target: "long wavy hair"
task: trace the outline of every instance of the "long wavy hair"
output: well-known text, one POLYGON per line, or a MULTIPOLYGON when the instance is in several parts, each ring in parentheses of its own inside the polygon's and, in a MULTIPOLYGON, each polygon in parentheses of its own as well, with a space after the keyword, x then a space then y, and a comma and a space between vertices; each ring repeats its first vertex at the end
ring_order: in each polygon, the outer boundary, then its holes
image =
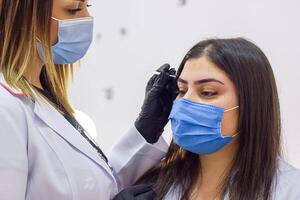
MULTIPOLYGON (((271 199, 272 190, 276 183, 276 176, 278 159, 281 155, 281 128, 279 103, 276 84, 270 63, 264 53, 254 43, 242 38, 234 38, 232 39, 211 39, 202 41, 195 45, 185 56, 178 69, 178 77, 179 77, 187 60, 195 58, 205 57, 215 64, 227 74, 236 87, 239 103, 239 113, 238 130, 240 130, 237 154, 227 175, 222 185, 220 194, 223 198, 227 192, 231 200, 267 200, 271 199)), ((199 155, 183 150, 172 141, 166 156, 159 165, 147 172, 137 183, 152 183, 159 199, 162 199, 175 186, 181 194, 182 200, 186 200, 190 199, 197 180, 201 174, 201 165, 199 162, 199 155)))
POLYGON ((52 60, 51 50, 50 29, 50 22, 52 14, 53 0, 0 0, 0 70, 10 86, 20 88, 25 95, 34 98, 34 95, 24 76, 29 67, 30 62, 37 52, 36 49, 37 38, 39 38, 45 49, 45 65, 43 68, 43 82, 47 88, 62 104, 69 114, 75 114, 68 100, 68 96, 67 92, 69 79, 73 74, 73 65, 55 65, 52 60))

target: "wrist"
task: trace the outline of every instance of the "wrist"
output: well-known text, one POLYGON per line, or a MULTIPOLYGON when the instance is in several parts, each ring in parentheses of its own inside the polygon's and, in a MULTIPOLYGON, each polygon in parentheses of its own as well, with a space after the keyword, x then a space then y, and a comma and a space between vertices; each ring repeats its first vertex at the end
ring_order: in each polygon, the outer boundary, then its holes
POLYGON ((148 143, 153 144, 157 142, 162 133, 163 133, 164 129, 159 127, 154 123, 149 122, 141 120, 139 117, 135 122, 134 124, 137 130, 144 138, 148 143))

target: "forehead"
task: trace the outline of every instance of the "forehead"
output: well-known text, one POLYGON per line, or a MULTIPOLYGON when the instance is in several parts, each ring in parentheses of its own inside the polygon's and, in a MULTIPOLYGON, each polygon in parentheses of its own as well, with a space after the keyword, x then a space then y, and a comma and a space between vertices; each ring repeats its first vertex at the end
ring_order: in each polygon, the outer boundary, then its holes
POLYGON ((228 79, 226 73, 216 65, 204 57, 199 57, 201 58, 195 58, 187 60, 182 71, 180 75, 180 79, 181 78, 188 81, 195 81, 206 78, 214 78, 216 79, 226 81, 224 80, 228 79))

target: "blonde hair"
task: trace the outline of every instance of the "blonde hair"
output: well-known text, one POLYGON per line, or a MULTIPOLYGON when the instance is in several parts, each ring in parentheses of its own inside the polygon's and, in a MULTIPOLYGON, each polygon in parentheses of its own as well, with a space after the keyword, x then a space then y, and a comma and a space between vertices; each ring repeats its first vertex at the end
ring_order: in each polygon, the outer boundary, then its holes
POLYGON ((34 98, 32 88, 28 85, 24 75, 27 71, 31 60, 37 56, 36 43, 38 37, 44 47, 45 53, 44 65, 46 78, 44 81, 48 90, 55 96, 64 107, 69 114, 73 115, 74 111, 68 100, 68 83, 70 76, 73 80, 73 65, 55 65, 52 59, 50 35, 50 23, 52 12, 53 0, 14 0, 13 2, 10 0, 0 0, 0 69, 9 85, 12 87, 21 89, 24 94, 29 97, 34 98))

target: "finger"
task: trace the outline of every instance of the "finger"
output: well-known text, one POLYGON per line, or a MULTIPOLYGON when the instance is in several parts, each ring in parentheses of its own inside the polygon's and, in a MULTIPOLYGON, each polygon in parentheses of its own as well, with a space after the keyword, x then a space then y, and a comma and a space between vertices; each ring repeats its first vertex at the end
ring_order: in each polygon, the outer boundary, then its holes
MULTIPOLYGON (((163 73, 163 72, 167 74, 168 75, 174 75, 176 74, 176 70, 173 68, 169 69, 170 67, 170 65, 168 64, 166 64, 162 66, 157 70, 155 70, 161 73, 163 73)), ((153 85, 158 76, 158 74, 154 74, 148 82, 147 85, 146 90, 151 88, 153 85)), ((172 78, 174 77, 169 77, 172 78)))
MULTIPOLYGON (((161 73, 166 73, 168 75, 174 75, 176 74, 176 70, 173 68, 170 69, 170 65, 169 64, 165 64, 160 67, 160 68, 155 71, 160 72, 160 74, 158 75, 156 74, 151 77, 147 84, 146 89, 146 93, 151 89, 156 81, 161 82, 164 80, 166 80, 166 82, 169 78, 164 77, 166 76, 165 75, 161 75, 161 73), (159 78, 162 80, 157 80, 159 75, 163 76, 163 78, 159 78)), ((166 85, 164 84, 163 84, 161 85, 166 85)), ((169 77, 172 78, 174 77, 169 77)))
POLYGON ((161 89, 165 89, 167 85, 173 78, 168 75, 169 74, 165 72, 161 72, 163 73, 160 73, 154 83, 153 87, 155 87, 161 89))
POLYGON ((179 91, 179 89, 177 83, 177 79, 173 78, 175 79, 173 79, 167 84, 166 89, 170 94, 177 96, 179 91))
POLYGON ((158 74, 157 76, 156 74, 152 76, 149 80, 146 87, 146 93, 152 88, 154 83, 158 76, 158 74))
POLYGON ((165 64, 163 65, 158 69, 155 71, 160 72, 162 73, 163 72, 168 72, 170 68, 170 65, 169 64, 165 64))
POLYGON ((169 71, 169 74, 172 75, 176 75, 176 70, 173 68, 172 67, 169 71))

